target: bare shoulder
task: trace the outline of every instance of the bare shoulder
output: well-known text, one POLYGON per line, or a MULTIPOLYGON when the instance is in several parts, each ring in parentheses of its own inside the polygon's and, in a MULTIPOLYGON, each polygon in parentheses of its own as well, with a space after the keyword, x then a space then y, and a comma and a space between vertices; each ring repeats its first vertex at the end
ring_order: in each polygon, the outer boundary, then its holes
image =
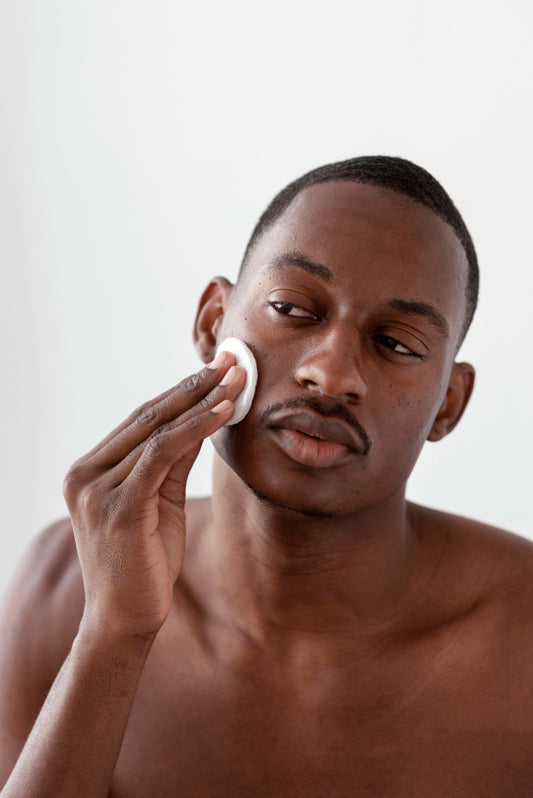
POLYGON ((32 541, 14 573, 0 607, 0 719, 0 776, 7 771, 18 755, 23 743, 58 672, 70 649, 80 621, 84 602, 83 585, 70 520, 62 519, 46 528, 32 541))
POLYGON ((52 642, 60 643, 62 638, 76 632, 83 607, 83 585, 70 518, 64 518, 46 527, 32 540, 14 573, 3 600, 0 617, 4 632, 17 636, 35 637, 42 644, 44 635, 52 642), (47 625, 43 629, 44 619, 47 625))
POLYGON ((446 538, 452 556, 458 557, 467 565, 474 562, 492 576, 500 584, 511 579, 510 588, 521 574, 526 581, 533 572, 533 541, 519 534, 469 518, 413 504, 409 506, 422 527, 446 538))
POLYGON ((503 633, 516 634, 520 627, 523 643, 527 640, 533 655, 533 542, 519 534, 468 518, 416 505, 409 505, 419 526, 424 532, 445 541, 441 572, 443 580, 442 591, 446 583, 448 595, 455 593, 465 596, 471 596, 476 603, 490 609, 500 618, 503 633))

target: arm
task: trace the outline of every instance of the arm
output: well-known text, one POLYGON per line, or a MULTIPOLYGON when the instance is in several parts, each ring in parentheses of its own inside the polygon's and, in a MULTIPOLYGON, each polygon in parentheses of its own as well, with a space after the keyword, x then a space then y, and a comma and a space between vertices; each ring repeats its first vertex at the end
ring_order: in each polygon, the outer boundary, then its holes
POLYGON ((107 796, 137 685, 150 645, 139 641, 91 636, 80 630, 70 652, 53 685, 9 780, 1 793, 2 798, 58 796, 107 796))
MULTIPOLYGON (((174 584, 181 570, 185 543, 185 489, 187 476, 203 441, 232 418, 234 400, 244 385, 244 371, 235 369, 233 383, 220 384, 235 358, 228 354, 216 368, 207 368, 136 411, 100 444, 72 467, 65 481, 64 492, 70 512, 83 579, 85 599, 81 621, 74 642, 1 794, 2 798, 41 798, 50 795, 66 798, 106 798, 110 783, 140 676, 152 644, 171 607, 174 584)), ((10 719, 17 716, 17 707, 10 706, 5 713, 0 706, 0 738, 10 739, 10 719)), ((0 753, 0 770, 7 775, 13 762, 0 753)), ((13 691, 8 683, 1 692, 10 702, 13 691)))

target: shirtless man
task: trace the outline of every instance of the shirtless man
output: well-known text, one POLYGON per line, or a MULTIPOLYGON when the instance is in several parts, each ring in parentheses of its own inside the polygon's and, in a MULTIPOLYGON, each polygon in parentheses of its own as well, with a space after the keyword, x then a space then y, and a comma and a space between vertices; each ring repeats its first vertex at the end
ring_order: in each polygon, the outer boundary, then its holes
POLYGON ((1 620, 0 778, 2 798, 215 798, 367 798, 523 798, 533 795, 533 545, 519 536, 405 501, 405 483, 426 439, 438 441, 451 431, 463 413, 473 387, 474 370, 455 357, 477 302, 477 265, 471 239, 452 203, 426 172, 397 158, 370 158, 322 168, 283 192, 255 231, 236 286, 217 276, 201 297, 195 328, 196 347, 205 364, 211 362, 219 342, 231 335, 246 341, 258 360, 259 382, 250 412, 241 423, 227 427, 245 376, 229 353, 141 408, 70 469, 63 486, 71 517, 48 528, 31 546, 7 595, 1 620), (186 477, 204 439, 211 435, 216 449, 212 498, 185 501, 186 477))

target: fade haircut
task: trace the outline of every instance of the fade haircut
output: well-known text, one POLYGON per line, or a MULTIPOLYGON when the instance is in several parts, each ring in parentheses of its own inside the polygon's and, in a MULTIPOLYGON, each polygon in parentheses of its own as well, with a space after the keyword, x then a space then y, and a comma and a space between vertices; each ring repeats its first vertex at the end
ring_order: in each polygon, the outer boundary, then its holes
POLYGON ((306 188, 317 184, 340 180, 346 180, 375 185, 407 196, 419 203, 428 207, 453 228, 466 254, 468 265, 466 296, 466 312, 458 346, 462 343, 470 325, 477 305, 479 286, 479 271, 477 257, 472 239, 462 217, 449 196, 441 185, 428 171, 406 159, 388 156, 363 156, 330 164, 311 170, 288 185, 277 194, 258 220, 246 248, 239 274, 241 274, 251 252, 260 236, 270 228, 300 192, 306 188))

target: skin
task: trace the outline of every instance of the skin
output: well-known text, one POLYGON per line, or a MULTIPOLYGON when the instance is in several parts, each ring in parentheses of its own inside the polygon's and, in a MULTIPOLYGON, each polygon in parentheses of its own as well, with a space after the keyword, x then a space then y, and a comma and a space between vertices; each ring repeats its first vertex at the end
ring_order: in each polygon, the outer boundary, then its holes
POLYGON ((259 380, 253 406, 241 424, 225 427, 245 377, 231 356, 140 409, 71 469, 64 487, 71 517, 47 529, 31 547, 6 597, 1 621, 0 780, 8 780, 1 797, 26 796, 251 796, 474 796, 533 796, 533 699, 530 675, 533 641, 530 606, 533 565, 532 543, 505 531, 405 502, 405 483, 426 439, 438 441, 458 424, 475 381, 472 366, 455 360, 465 309, 466 259, 452 229, 425 207, 374 187, 338 181, 306 189, 258 242, 237 285, 216 277, 201 297, 195 329, 196 349, 207 364, 225 336, 242 337, 257 357, 259 380), (203 439, 210 434, 216 447, 212 498, 185 501, 186 478, 203 439))

